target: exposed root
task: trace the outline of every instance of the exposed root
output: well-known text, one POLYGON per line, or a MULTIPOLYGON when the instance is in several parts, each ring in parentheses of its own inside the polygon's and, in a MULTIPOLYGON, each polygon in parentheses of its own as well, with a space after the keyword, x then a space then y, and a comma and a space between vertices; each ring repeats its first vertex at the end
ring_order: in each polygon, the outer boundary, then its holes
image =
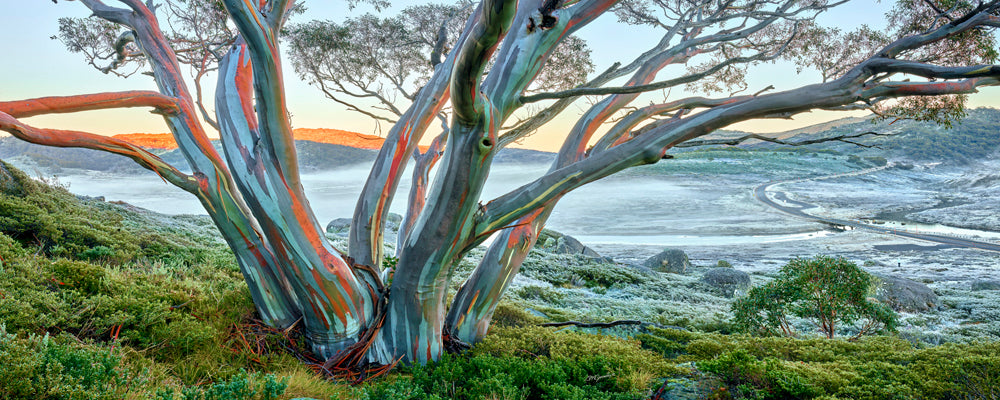
POLYGON ((310 367, 318 373, 328 377, 356 385, 385 374, 394 368, 402 358, 385 365, 369 362, 367 358, 367 354, 383 324, 385 315, 380 306, 377 312, 378 316, 373 325, 364 330, 359 337, 358 342, 322 363, 310 364, 310 367))
POLYGON ((249 360, 261 365, 266 355, 282 351, 292 355, 306 364, 318 362, 309 350, 302 332, 297 327, 298 321, 288 328, 283 330, 268 326, 261 320, 248 316, 242 323, 233 325, 230 329, 229 338, 225 345, 227 349, 240 354, 247 354, 249 360))
POLYGON ((470 349, 472 345, 459 339, 452 335, 449 330, 445 327, 443 332, 442 339, 445 351, 449 352, 447 353, 458 354, 464 352, 470 349))

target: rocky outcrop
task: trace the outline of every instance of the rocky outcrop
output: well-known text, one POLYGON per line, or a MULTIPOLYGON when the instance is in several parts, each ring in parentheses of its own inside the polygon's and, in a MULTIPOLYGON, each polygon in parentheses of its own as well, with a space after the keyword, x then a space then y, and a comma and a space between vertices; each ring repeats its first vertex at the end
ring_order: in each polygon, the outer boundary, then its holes
POLYGON ((928 311, 937 308, 940 303, 936 294, 926 285, 906 278, 876 275, 879 280, 877 292, 878 299, 884 302, 897 311, 916 312, 928 311))
POLYGON ((666 249, 660 253, 649 258, 643 262, 643 266, 655 271, 682 274, 691 266, 688 256, 684 251, 677 249, 666 249))
POLYGON ((352 224, 352 218, 338 218, 329 222, 326 227, 326 232, 332 234, 339 236, 347 237, 349 235, 349 231, 352 224))
POLYGON ((583 244, 578 240, 569 235, 547 229, 543 229, 539 235, 539 238, 536 243, 536 248, 547 251, 551 253, 564 254, 576 254, 583 255, 602 262, 614 263, 613 259, 601 255, 592 249, 583 244))
POLYGON ((751 278, 746 272, 740 271, 733 268, 721 267, 717 267, 708 271, 702 276, 701 281, 718 290, 723 296, 731 298, 739 296, 745 293, 750 289, 751 283, 751 278))
MULTIPOLYGON (((327 233, 343 237, 348 237, 351 225, 353 222, 352 218, 338 218, 329 222, 326 227, 326 231, 327 233)), ((385 240, 390 241, 394 241, 399 230, 402 219, 401 215, 393 213, 389 213, 385 221, 384 230, 385 240)))
POLYGON ((1000 290, 1000 281, 981 280, 977 280, 972 282, 971 286, 971 290, 975 291, 1000 290))

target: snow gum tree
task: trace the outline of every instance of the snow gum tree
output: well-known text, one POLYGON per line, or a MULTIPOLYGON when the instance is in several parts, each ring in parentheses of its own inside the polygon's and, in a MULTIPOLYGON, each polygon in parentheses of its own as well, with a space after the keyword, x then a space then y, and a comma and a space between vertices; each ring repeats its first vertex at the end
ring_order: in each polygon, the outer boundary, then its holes
POLYGON ((948 120, 961 112, 964 96, 1000 80, 992 31, 1000 24, 997 2, 902 0, 886 33, 864 28, 849 33, 815 24, 816 15, 844 1, 808 0, 484 0, 475 4, 413 6, 396 17, 365 15, 341 24, 314 22, 284 27, 287 18, 300 10, 294 0, 195 1, 82 0, 64 5, 89 8, 92 18, 61 20, 60 38, 106 74, 141 72, 154 78, 158 90, 103 93, 0 102, 0 129, 26 141, 45 145, 103 150, 128 157, 199 199, 236 255, 261 319, 274 328, 301 327, 317 355, 338 367, 427 362, 484 337, 495 308, 559 199, 573 189, 628 168, 658 162, 671 147, 705 143, 703 136, 734 123, 753 119, 786 117, 814 109, 869 109, 882 116, 948 120), (348 248, 334 248, 326 239, 301 186, 283 80, 282 43, 299 75, 348 108, 391 125, 355 208, 348 248), (183 170, 130 143, 86 132, 37 128, 20 120, 34 115, 145 106, 162 117, 189 164, 183 170), (582 95, 592 100, 570 131, 546 133, 566 138, 548 173, 494 199, 480 198, 496 151, 543 127, 582 95), (600 16, 612 13, 622 22, 661 30, 641 55, 593 75, 585 43, 572 36, 600 16), (753 92, 744 82, 753 65, 782 58, 822 72, 820 82, 789 90, 753 92), (396 249, 394 270, 384 269, 382 229, 405 168, 413 160, 415 177, 396 249), (448 304, 448 291, 457 260, 493 236, 479 265, 448 304), (682 86, 703 96, 671 98, 638 107, 639 94, 682 86), (202 95, 200 80, 213 74, 218 82, 210 104, 202 95), (217 129, 224 152, 217 153, 205 129, 217 129), (193 71, 191 92, 182 65, 193 71), (421 141, 433 143, 422 155, 417 147, 421 141))

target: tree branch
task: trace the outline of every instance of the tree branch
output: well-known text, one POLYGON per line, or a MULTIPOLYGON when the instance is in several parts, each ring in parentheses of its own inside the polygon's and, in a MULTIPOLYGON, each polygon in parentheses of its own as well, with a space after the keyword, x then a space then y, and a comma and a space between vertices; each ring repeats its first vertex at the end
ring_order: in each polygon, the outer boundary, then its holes
POLYGON ((799 141, 787 141, 757 134, 749 134, 736 138, 689 141, 678 144, 674 147, 680 148, 715 145, 736 145, 748 140, 754 139, 789 146, 802 146, 833 141, 839 141, 855 145, 866 148, 878 148, 878 146, 872 145, 867 145, 847 140, 868 136, 891 136, 894 134, 886 134, 870 131, 861 133, 840 135, 829 137, 799 141))
POLYGON ((176 99, 154 91, 127 91, 68 96, 56 96, 14 101, 0 102, 0 111, 5 112, 15 118, 23 118, 45 114, 68 113, 93 110, 138 107, 154 107, 155 113, 164 114, 174 114, 180 110, 176 99))
POLYGON ((1000 72, 1000 66, 994 65, 981 65, 961 67, 949 67, 911 61, 905 60, 899 60, 879 57, 874 58, 866 63, 873 73, 901 73, 919 76, 926 78, 953 79, 973 78, 987 76, 997 76, 1000 72))
POLYGON ((454 117, 457 123, 468 125, 475 124, 483 112, 485 106, 481 103, 483 99, 479 92, 483 72, 498 43, 503 39, 518 8, 516 0, 484 0, 475 15, 476 23, 472 27, 468 39, 463 41, 458 51, 451 79, 451 95, 454 117))
POLYGON ((140 165, 156 173, 164 180, 190 193, 197 193, 199 185, 196 179, 181 172, 155 155, 127 141, 85 132, 64 130, 44 129, 34 128, 19 121, 10 114, 0 111, 0 130, 6 131, 19 139, 32 143, 47 146, 84 148, 108 152, 125 156, 131 159, 140 165))
POLYGON ((779 51, 769 56, 761 53, 748 57, 735 57, 729 59, 701 72, 650 84, 626 87, 602 88, 577 88, 559 92, 543 93, 521 97, 521 103, 525 104, 545 100, 594 95, 625 94, 639 93, 664 89, 679 85, 696 81, 701 79, 733 64, 757 61, 767 61, 776 57, 782 52, 779 51))

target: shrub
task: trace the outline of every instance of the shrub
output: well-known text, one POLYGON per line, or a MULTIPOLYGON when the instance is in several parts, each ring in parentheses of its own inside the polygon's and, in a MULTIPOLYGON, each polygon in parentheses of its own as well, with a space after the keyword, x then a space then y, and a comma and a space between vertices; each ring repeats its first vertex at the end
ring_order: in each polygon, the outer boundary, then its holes
POLYGON ((647 397, 655 378, 679 372, 655 353, 641 348, 638 342, 605 336, 571 332, 561 332, 539 327, 511 328, 495 327, 485 339, 465 355, 444 355, 440 361, 423 366, 414 366, 401 371, 410 376, 395 376, 363 388, 359 396, 363 399, 637 399, 647 397))
POLYGON ((82 347, 46 335, 20 338, 8 333, 0 325, 0 370, 0 399, 65 399, 96 400, 124 398, 129 389, 143 383, 136 371, 128 371, 122 364, 121 357, 107 350, 82 347))
POLYGON ((872 292, 874 280, 872 276, 862 270, 855 264, 841 257, 818 256, 811 259, 796 258, 781 268, 777 278, 765 285, 751 289, 746 297, 739 299, 733 304, 734 322, 738 329, 749 333, 795 335, 794 329, 788 321, 789 314, 802 318, 813 319, 822 334, 828 338, 833 338, 837 331, 838 323, 851 324, 863 319, 854 338, 884 330, 893 331, 898 323, 896 314, 886 305, 869 299, 868 295, 872 292))
POLYGON ((840 340, 710 334, 671 329, 650 328, 649 333, 638 336, 643 346, 670 357, 675 362, 694 362, 699 370, 719 379, 733 397, 755 399, 936 399, 997 398, 1000 393, 1000 342, 950 344, 920 349, 907 341, 893 336, 868 336, 853 342, 840 340))
MULTIPOLYGON (((180 400, 276 400, 287 390, 287 379, 280 380, 271 374, 261 375, 257 373, 249 374, 245 371, 241 371, 229 379, 209 385, 199 386, 186 386, 180 389, 180 400)), ((175 392, 171 387, 157 392, 157 400, 175 400, 175 392)))

